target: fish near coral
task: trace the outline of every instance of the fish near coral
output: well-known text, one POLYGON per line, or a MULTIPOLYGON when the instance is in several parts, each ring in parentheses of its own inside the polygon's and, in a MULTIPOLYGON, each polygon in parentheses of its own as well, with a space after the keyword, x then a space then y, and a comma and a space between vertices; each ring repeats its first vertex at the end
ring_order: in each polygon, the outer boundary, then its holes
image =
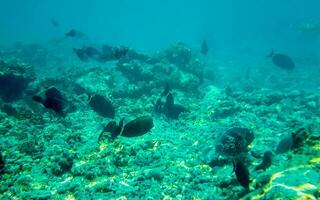
POLYGON ((134 137, 143 135, 150 131, 153 127, 154 126, 153 121, 153 119, 149 116, 141 116, 143 117, 139 117, 129 122, 125 125, 121 134, 121 136, 128 137, 134 137))
POLYGON ((104 117, 111 118, 113 119, 115 115, 115 110, 110 100, 105 98, 105 97, 96 94, 91 97, 89 101, 89 105, 90 105, 92 109, 100 115, 104 117))
POLYGON ((65 35, 66 37, 75 38, 79 38, 84 37, 84 34, 74 29, 69 30, 66 34, 65 32, 65 35))
POLYGON ((292 147, 294 143, 293 139, 292 134, 289 134, 287 135, 281 139, 277 147, 275 152, 277 153, 275 154, 280 154, 288 152, 292 147))
POLYGON ((181 105, 177 104, 174 103, 174 98, 172 94, 173 93, 168 93, 165 104, 165 115, 169 118, 174 119, 178 119, 180 114, 184 112, 191 112, 188 109, 181 105))
POLYGON ((272 157, 273 155, 271 151, 266 151, 264 154, 262 162, 254 169, 257 170, 265 170, 271 166, 272 162, 272 157))
POLYGON ((64 110, 65 106, 65 101, 62 95, 58 89, 54 87, 51 87, 45 91, 45 98, 42 97, 37 95, 33 96, 32 99, 37 102, 42 104, 45 108, 50 109, 62 116, 65 116, 64 110))
POLYGON ((219 153, 229 156, 237 156, 242 153, 247 153, 248 149, 248 147, 252 142, 254 139, 254 134, 251 130, 247 128, 237 127, 232 127, 232 128, 226 131, 221 137, 218 141, 215 147, 216 151, 219 153))
POLYGON ((276 53, 275 53, 272 51, 268 57, 270 57, 272 60, 273 64, 279 67, 287 70, 291 70, 295 68, 295 64, 293 60, 288 56, 284 54, 276 53))
POLYGON ((124 118, 122 118, 118 125, 115 121, 113 121, 109 122, 102 132, 99 137, 100 141, 103 136, 103 132, 107 132, 111 133, 111 138, 116 138, 117 136, 130 137, 134 137, 141 136, 149 132, 153 127, 154 126, 152 117, 148 116, 141 116, 129 122, 125 125, 124 124, 124 118))
POLYGON ((233 169, 235 173, 238 183, 246 189, 249 190, 250 179, 249 176, 249 172, 247 168, 241 160, 237 159, 238 160, 233 161, 233 169))

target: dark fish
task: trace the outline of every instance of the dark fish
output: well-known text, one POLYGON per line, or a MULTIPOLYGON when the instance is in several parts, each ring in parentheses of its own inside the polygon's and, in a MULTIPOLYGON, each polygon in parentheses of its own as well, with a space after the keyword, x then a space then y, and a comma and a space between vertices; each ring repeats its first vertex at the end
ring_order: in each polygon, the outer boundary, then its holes
POLYGON ((93 110, 103 117, 114 118, 115 114, 115 110, 110 100, 100 95, 93 95, 90 99, 89 104, 93 110))
POLYGON ((203 40, 201 47, 201 52, 203 55, 207 55, 208 53, 208 49, 209 51, 207 41, 205 40, 203 40))
POLYGON ((215 148, 218 153, 224 154, 230 156, 239 156, 239 154, 248 152, 248 146, 251 144, 254 139, 254 132, 247 128, 237 127, 232 127, 232 128, 228 130, 224 133, 216 144, 215 148))
POLYGON ((178 119, 180 114, 184 112, 190 112, 188 109, 181 105, 177 104, 174 103, 174 98, 170 90, 169 84, 167 84, 165 89, 161 95, 161 96, 157 101, 155 104, 155 112, 160 113, 162 113, 166 115, 166 117, 173 119, 178 119), (163 102, 163 98, 166 98, 165 102, 164 100, 163 102))
POLYGON ((284 69, 291 70, 295 68, 295 64, 292 59, 288 56, 287 55, 275 53, 272 51, 269 56, 271 58, 272 58, 273 63, 277 66, 284 69))
POLYGON ((66 37, 75 38, 80 38, 84 36, 84 34, 74 29, 72 29, 66 33, 65 34, 66 37))
POLYGON ((284 138, 283 137, 280 141, 276 149, 276 154, 280 154, 288 152, 293 146, 294 142, 293 139, 292 134, 290 134, 286 135, 284 138))
POLYGON ((53 110, 57 113, 62 116, 65 116, 64 109, 65 100, 64 99, 62 96, 62 95, 58 89, 54 87, 52 87, 45 91, 45 98, 40 97, 42 96, 37 96, 37 95, 32 97, 33 100, 42 104, 45 108, 53 110))
POLYGON ((148 116, 141 116, 143 117, 139 117, 129 122, 125 125, 121 134, 121 136, 128 137, 134 137, 143 135, 150 131, 153 127, 153 121, 152 117, 148 116))
POLYGON ((114 47, 113 50, 113 58, 116 60, 120 59, 126 56, 129 51, 129 48, 127 47, 120 46, 122 47, 114 47))
POLYGON ((174 98, 171 92, 167 96, 167 98, 165 104, 165 115, 169 118, 174 119, 178 119, 180 114, 186 112, 191 112, 188 109, 181 105, 177 104, 174 103, 174 98))
POLYGON ((118 126, 116 122, 117 121, 113 121, 109 122, 100 135, 98 140, 100 141, 102 139, 103 135, 104 132, 108 132, 111 133, 111 138, 113 138, 113 139, 119 135, 120 135, 123 127, 123 123, 121 126, 121 121, 118 126))
POLYGON ((2 156, 1 150, 0 152, 0 174, 1 176, 4 172, 5 164, 3 157, 2 156))
POLYGON ((235 173, 237 180, 241 186, 242 186, 246 189, 249 190, 250 179, 249 176, 249 172, 247 168, 240 160, 235 160, 237 161, 233 161, 233 169, 235 173))
POLYGON ((54 27, 58 28, 60 26, 59 21, 58 23, 55 19, 51 19, 51 25, 54 27))
POLYGON ((150 131, 153 127, 153 119, 149 116, 143 116, 135 119, 129 122, 125 125, 124 124, 124 118, 121 119, 118 125, 115 121, 113 121, 109 122, 102 132, 99 137, 99 142, 103 136, 104 131, 105 132, 110 132, 111 134, 111 138, 113 139, 120 135, 120 136, 129 137, 135 137, 143 135, 150 131))
POLYGON ((101 55, 101 59, 104 61, 109 61, 114 59, 113 56, 113 47, 108 45, 103 45, 101 49, 102 49, 101 55))
POLYGON ((175 104, 169 108, 166 113, 166 116, 169 118, 174 119, 178 119, 181 113, 186 113, 191 112, 188 109, 183 106, 178 104, 175 104))
POLYGON ((73 50, 76 54, 79 59, 83 61, 87 61, 88 59, 92 59, 98 61, 102 60, 101 59, 101 53, 96 49, 92 47, 82 47, 84 48, 76 49, 78 48, 73 48, 73 50))
POLYGON ((258 165, 255 169, 256 170, 265 170, 271 166, 272 162, 272 157, 273 155, 271 151, 266 151, 264 154, 263 158, 262 163, 258 165))

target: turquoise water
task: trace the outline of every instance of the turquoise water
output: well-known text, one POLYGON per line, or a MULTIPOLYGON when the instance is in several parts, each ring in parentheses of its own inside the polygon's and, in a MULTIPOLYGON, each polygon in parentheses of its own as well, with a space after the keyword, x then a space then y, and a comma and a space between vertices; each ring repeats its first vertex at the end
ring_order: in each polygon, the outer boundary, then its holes
POLYGON ((319 89, 320 61, 320 18, 318 1, 251 1, 177 0, 131 1, 127 0, 109 1, 95 0, 43 1, 1 0, 0 6, 0 199, 225 199, 320 199, 320 129, 319 125, 320 101, 319 89))

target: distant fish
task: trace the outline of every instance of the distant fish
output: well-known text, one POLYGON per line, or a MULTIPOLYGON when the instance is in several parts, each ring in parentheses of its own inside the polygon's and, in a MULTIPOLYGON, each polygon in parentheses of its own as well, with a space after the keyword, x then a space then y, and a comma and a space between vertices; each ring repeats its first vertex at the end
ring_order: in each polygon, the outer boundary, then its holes
POLYGON ((56 28, 58 28, 60 26, 59 21, 58 23, 55 19, 51 19, 51 21, 50 21, 52 26, 56 28))
POLYGON ((115 116, 115 110, 110 100, 100 95, 94 95, 90 98, 89 102, 89 106, 90 105, 92 109, 100 115, 104 117, 111 118, 113 119, 115 116))
POLYGON ((84 36, 84 34, 74 29, 72 29, 66 33, 65 34, 66 37, 75 38, 80 38, 84 36))
POLYGON ((32 97, 33 100, 42 104, 45 108, 50 109, 62 116, 65 116, 64 109, 65 100, 64 99, 62 96, 62 95, 58 89, 54 87, 52 87, 45 91, 45 98, 44 98, 40 96, 36 95, 32 97))
POLYGON ((150 131, 153 127, 153 119, 149 116, 141 116, 143 117, 139 117, 129 122, 125 125, 121 134, 121 136, 128 137, 135 137, 143 135, 150 131))
POLYGON ((2 152, 0 150, 0 174, 1 176, 4 172, 5 164, 4 160, 2 156, 2 152))
POLYGON ((237 159, 238 160, 233 161, 233 169, 235 173, 237 180, 241 186, 243 186, 245 189, 249 190, 250 179, 249 176, 249 172, 246 166, 245 166, 241 160, 237 159))
POLYGON ((179 104, 176 104, 175 105, 173 96, 170 92, 167 96, 167 100, 165 104, 166 108, 166 110, 165 114, 168 118, 177 119, 178 119, 181 113, 191 112, 188 109, 183 106, 179 104))
POLYGON ((181 105, 177 104, 174 103, 174 98, 171 92, 170 93, 171 88, 170 88, 169 84, 167 84, 159 99, 157 101, 155 105, 155 112, 165 114, 167 118, 176 119, 178 119, 181 113, 188 112, 190 112, 187 108, 181 105), (165 102, 164 102, 163 98, 165 98, 165 102))
MULTIPOLYGON (((143 116, 135 119, 131 121, 124 125, 124 117, 119 123, 119 125, 114 121, 109 122, 106 127, 105 127, 103 132, 110 132, 112 138, 116 138, 117 136, 130 137, 134 137, 141 136, 149 132, 153 127, 154 126, 152 117, 148 116, 143 116)), ((99 137, 99 141, 102 137, 103 133, 101 133, 99 137)))
POLYGON ((254 169, 257 170, 265 170, 271 166, 272 162, 272 157, 273 155, 271 151, 266 151, 264 154, 262 162, 254 169))
POLYGON ((201 52, 203 55, 207 55, 209 50, 208 45, 206 40, 203 40, 202 44, 201 45, 201 52))
POLYGON ((272 51, 268 57, 270 57, 271 58, 273 63, 277 66, 284 69, 291 70, 295 68, 295 64, 293 60, 288 56, 284 54, 281 54, 275 53, 272 51))
POLYGON ((86 60, 92 59, 98 61, 100 61, 101 57, 101 53, 96 49, 93 47, 84 47, 77 49, 78 48, 73 48, 73 50, 76 54, 79 59, 83 61, 88 61, 86 60))
POLYGON ((320 33, 320 24, 318 23, 312 22, 308 22, 310 23, 305 23, 297 26, 296 29, 301 32, 306 33, 320 33))
POLYGON ((288 152, 293 147, 294 143, 292 135, 293 134, 289 134, 285 136, 285 137, 281 139, 276 149, 276 154, 280 154, 288 152))

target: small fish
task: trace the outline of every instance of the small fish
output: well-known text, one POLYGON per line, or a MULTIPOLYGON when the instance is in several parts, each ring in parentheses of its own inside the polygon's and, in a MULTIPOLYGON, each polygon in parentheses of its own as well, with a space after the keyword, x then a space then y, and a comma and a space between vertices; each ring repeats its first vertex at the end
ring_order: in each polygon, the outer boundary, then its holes
POLYGON ((271 151, 266 151, 264 154, 263 158, 262 163, 258 165, 255 169, 256 170, 265 170, 271 166, 272 162, 272 157, 273 155, 271 151))
POLYGON ((102 132, 99 137, 99 142, 103 136, 104 131, 105 132, 110 132, 111 134, 111 138, 113 139, 117 137, 117 136, 130 137, 134 137, 141 136, 149 132, 153 127, 154 126, 152 117, 148 116, 143 116, 135 119, 129 122, 125 125, 124 124, 124 118, 121 119, 118 125, 115 121, 113 121, 109 122, 102 132))
POLYGON ((181 105, 177 104, 174 103, 174 98, 171 92, 167 96, 167 98, 165 104, 165 115, 169 118, 174 119, 178 119, 180 114, 186 112, 191 112, 188 109, 181 105))
POLYGON ((80 49, 74 48, 73 49, 73 50, 76 54, 79 59, 83 61, 87 61, 88 59, 92 59, 98 61, 102 60, 101 59, 101 53, 96 49, 92 47, 85 47, 81 48, 78 48, 80 49))
POLYGON ((246 166, 241 162, 242 161, 238 159, 234 161, 233 162, 233 169, 235 173, 237 180, 241 186, 242 186, 246 189, 249 190, 250 179, 249 176, 249 172, 246 166))
POLYGON ((276 149, 276 154, 280 154, 285 153, 292 149, 292 148, 294 144, 294 143, 293 139, 292 134, 290 134, 286 135, 284 138, 283 137, 280 141, 276 149))
POLYGON ((128 137, 135 137, 143 135, 150 131, 153 127, 154 126, 152 117, 148 116, 141 116, 143 117, 139 117, 129 122, 125 125, 121 134, 121 136, 128 137))
POLYGON ((59 21, 58 23, 55 19, 51 19, 51 21, 50 21, 52 26, 56 28, 58 28, 60 26, 59 21))
POLYGON ((203 55, 207 55, 209 50, 208 45, 206 40, 203 40, 202 44, 201 45, 201 52, 203 55))
POLYGON ((111 118, 113 119, 115 116, 115 110, 110 100, 100 95, 96 94, 91 97, 89 101, 89 105, 90 105, 92 109, 100 115, 104 117, 111 118))
POLYGON ((121 46, 119 47, 113 47, 113 58, 114 60, 118 60, 126 56, 129 51, 129 49, 130 48, 121 46))
POLYGON ((272 61, 274 64, 275 65, 279 67, 287 70, 291 70, 295 68, 295 64, 293 60, 288 56, 284 54, 281 54, 275 53, 272 51, 268 57, 269 57, 273 60, 272 61))
POLYGON ((65 34, 66 37, 75 38, 80 38, 84 36, 84 34, 74 29, 72 29, 66 33, 65 34))
POLYGON ((3 157, 2 156, 1 150, 0 152, 0 174, 1 176, 4 172, 5 164, 3 157))
POLYGON ((32 97, 33 100, 37 102, 42 104, 45 108, 50 109, 62 116, 65 116, 64 109, 65 100, 64 99, 62 96, 62 95, 58 89, 54 87, 52 87, 45 91, 45 98, 43 98, 40 96, 36 95, 32 97))

